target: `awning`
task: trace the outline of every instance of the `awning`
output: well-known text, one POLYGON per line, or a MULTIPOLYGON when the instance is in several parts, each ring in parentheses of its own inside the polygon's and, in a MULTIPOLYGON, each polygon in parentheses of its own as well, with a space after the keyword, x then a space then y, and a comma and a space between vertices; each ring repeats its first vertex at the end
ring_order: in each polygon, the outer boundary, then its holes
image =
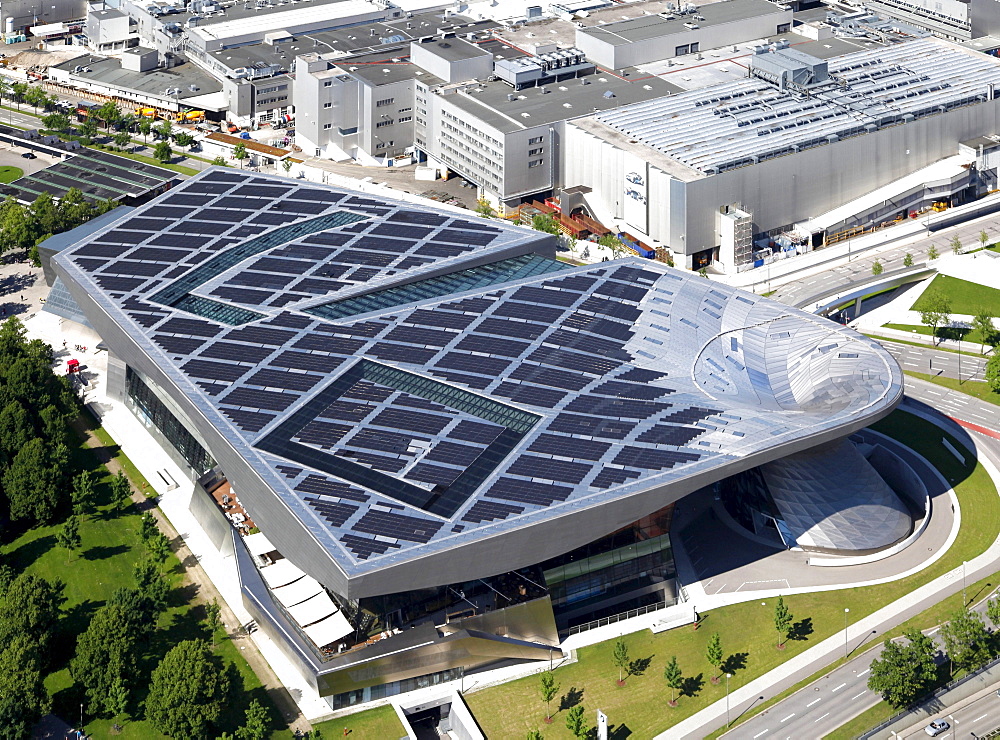
POLYGON ((304 629, 304 631, 317 647, 323 647, 340 639, 352 633, 355 630, 340 611, 331 616, 304 629))
POLYGON ((197 110, 203 110, 217 112, 228 110, 229 102, 224 91, 220 91, 187 97, 180 99, 184 106, 197 110))
POLYGON ((323 591, 322 587, 315 579, 307 575, 294 582, 279 588, 275 588, 273 592, 276 598, 286 607, 291 607, 307 600, 315 596, 323 591))
POLYGON ((300 626, 305 627, 325 619, 338 611, 337 607, 326 593, 322 592, 303 602, 287 610, 300 626))
POLYGON ((276 549, 263 533, 259 532, 245 537, 244 542, 251 554, 255 556, 260 556, 272 552, 276 549))
POLYGON ((301 578, 306 574, 286 559, 281 559, 270 565, 260 569, 260 573, 269 586, 273 589, 279 588, 295 581, 301 578))

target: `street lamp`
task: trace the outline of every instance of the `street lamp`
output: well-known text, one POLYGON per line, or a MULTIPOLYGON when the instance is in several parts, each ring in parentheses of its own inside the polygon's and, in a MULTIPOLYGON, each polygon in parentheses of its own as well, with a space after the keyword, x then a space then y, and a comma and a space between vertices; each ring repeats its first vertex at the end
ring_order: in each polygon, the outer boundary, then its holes
POLYGON ((963 609, 967 608, 966 591, 966 561, 963 561, 962 571, 963 573, 963 609))
POLYGON ((845 660, 849 657, 848 635, 847 631, 848 627, 848 615, 850 611, 849 607, 844 609, 845 629, 844 628, 845 636, 845 660))
POLYGON ((729 727, 731 722, 730 717, 729 685, 729 680, 731 676, 731 673, 726 673, 726 697, 727 719, 727 728, 729 727))

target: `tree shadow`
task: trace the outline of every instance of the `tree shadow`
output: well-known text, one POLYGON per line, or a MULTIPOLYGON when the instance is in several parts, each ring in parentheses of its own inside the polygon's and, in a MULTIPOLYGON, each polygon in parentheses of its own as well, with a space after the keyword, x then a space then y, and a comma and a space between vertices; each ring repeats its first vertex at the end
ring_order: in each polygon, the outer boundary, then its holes
POLYGON ((644 658, 638 658, 630 662, 627 669, 628 676, 641 676, 649 667, 654 656, 652 655, 644 658))
POLYGON ((704 686, 705 682, 703 674, 699 673, 698 675, 685 677, 680 690, 680 695, 686 695, 692 697, 694 697, 698 695, 704 686))
POLYGON ((807 617, 793 624, 788 633, 787 639, 799 641, 806 640, 813 633, 813 629, 811 617, 807 617))
POLYGON ((113 546, 99 546, 91 547, 82 554, 83 558, 93 561, 106 559, 129 552, 132 549, 126 545, 122 544, 113 546))
POLYGON ((558 711, 563 711, 568 710, 581 703, 583 699, 584 690, 574 687, 570 687, 566 693, 560 698, 558 711))
POLYGON ((26 570, 35 562, 53 548, 56 544, 54 535, 46 535, 26 542, 9 553, 5 558, 6 562, 19 572, 26 570))
POLYGON ((746 652, 732 654, 726 658, 721 667, 722 672, 731 674, 746 667, 749 654, 746 652))

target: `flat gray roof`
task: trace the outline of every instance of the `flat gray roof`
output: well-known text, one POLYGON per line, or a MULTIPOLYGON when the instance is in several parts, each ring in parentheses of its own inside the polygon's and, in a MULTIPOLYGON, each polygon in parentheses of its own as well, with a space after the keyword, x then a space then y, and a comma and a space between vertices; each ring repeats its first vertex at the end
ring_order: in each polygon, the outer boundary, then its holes
POLYGON ((605 111, 674 94, 682 90, 654 76, 627 69, 628 77, 623 78, 609 72, 600 72, 583 77, 514 92, 510 86, 500 82, 490 82, 468 91, 464 91, 448 96, 447 100, 487 124, 503 132, 511 132, 587 115, 596 111, 605 111), (515 95, 515 100, 508 101, 509 94, 515 95))
POLYGON ((136 72, 123 69, 119 59, 89 56, 84 63, 89 71, 74 72, 75 67, 81 64, 81 56, 53 66, 69 72, 76 78, 149 94, 163 96, 167 88, 180 88, 177 98, 181 100, 220 91, 223 87, 218 80, 192 63, 187 62, 168 69, 158 69, 147 72, 136 72), (191 90, 190 85, 195 85, 198 90, 191 90))
POLYGON ((581 29, 579 33, 588 35, 615 46, 633 43, 688 32, 685 24, 694 23, 701 27, 708 27, 730 23, 757 16, 781 12, 777 6, 768 0, 730 0, 726 2, 717 2, 698 7, 697 13, 705 20, 696 20, 692 14, 683 15, 675 14, 674 18, 669 20, 658 15, 652 15, 581 29))
POLYGON ((449 61, 459 61, 476 58, 491 53, 461 38, 436 38, 417 42, 420 46, 425 48, 437 56, 449 61))
POLYGON ((596 120, 703 173, 712 174, 811 147, 874 130, 960 106, 985 101, 990 85, 1000 84, 1000 61, 987 55, 972 52, 937 39, 925 38, 838 57, 829 63, 830 82, 812 87, 808 99, 791 89, 781 90, 761 79, 752 77, 633 105, 595 115, 596 120))
POLYGON ((453 16, 445 19, 438 14, 423 14, 389 23, 372 23, 342 29, 297 35, 290 41, 283 41, 273 46, 261 43, 218 50, 210 53, 213 59, 231 69, 260 64, 268 65, 276 64, 289 72, 296 56, 311 52, 326 54, 333 52, 349 57, 357 55, 379 54, 386 59, 408 56, 410 41, 439 34, 447 28, 463 34, 483 31, 493 24, 486 22, 474 22, 463 17, 453 16))

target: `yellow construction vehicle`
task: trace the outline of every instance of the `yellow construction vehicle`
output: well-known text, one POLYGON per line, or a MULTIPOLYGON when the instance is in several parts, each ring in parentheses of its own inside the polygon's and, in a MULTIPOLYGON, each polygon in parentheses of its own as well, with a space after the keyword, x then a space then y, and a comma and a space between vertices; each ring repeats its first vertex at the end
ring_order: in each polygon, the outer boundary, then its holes
POLYGON ((135 115, 143 117, 152 119, 156 119, 158 116, 157 112, 155 108, 137 107, 135 110, 135 115))

